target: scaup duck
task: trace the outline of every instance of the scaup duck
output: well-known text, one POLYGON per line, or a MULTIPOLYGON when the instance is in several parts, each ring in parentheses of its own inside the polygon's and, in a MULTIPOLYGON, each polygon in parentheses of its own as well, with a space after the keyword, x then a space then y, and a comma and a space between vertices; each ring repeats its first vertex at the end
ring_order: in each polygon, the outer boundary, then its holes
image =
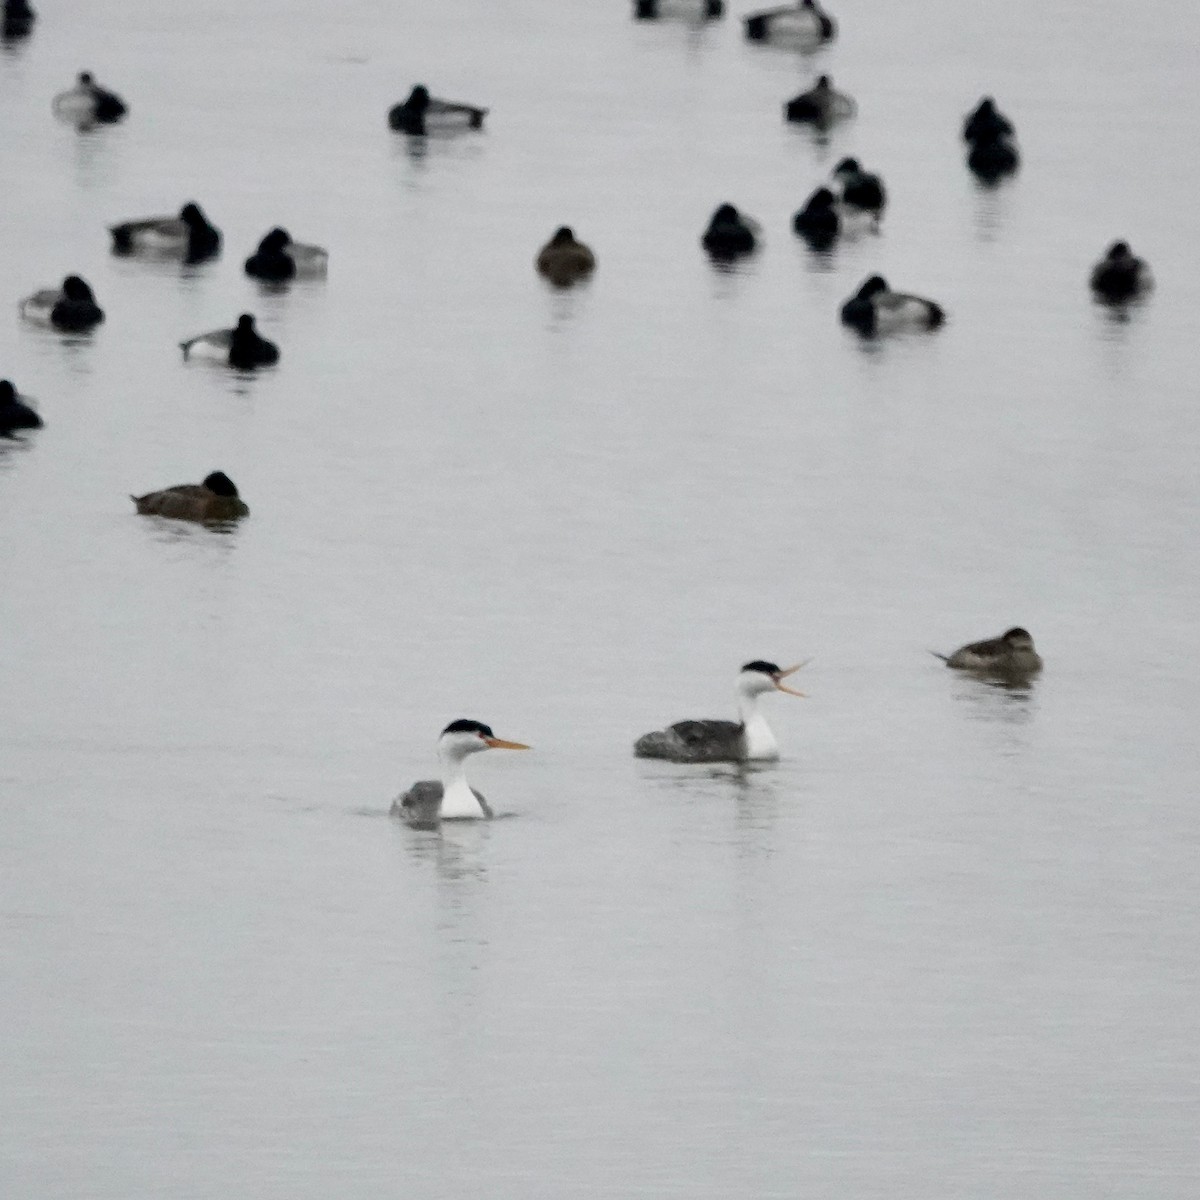
POLYGON ((104 313, 96 303, 91 288, 81 277, 73 275, 65 278, 60 289, 43 289, 24 299, 20 305, 20 313, 26 319, 34 323, 51 326, 63 332, 83 332, 93 328, 104 320, 104 313))
POLYGON ((841 222, 833 192, 827 187, 817 188, 793 218, 793 229, 814 249, 828 249, 837 239, 841 230, 841 222))
POLYGON ((442 779, 418 781, 393 801, 390 814, 400 818, 412 827, 422 829, 435 829, 442 821, 491 819, 494 814, 483 795, 468 784, 465 773, 465 760, 473 754, 492 749, 529 750, 529 745, 496 738, 490 726, 471 719, 459 719, 448 724, 439 737, 437 751, 442 767, 442 779))
POLYGON ((853 116, 857 106, 849 96, 834 89, 830 75, 821 75, 814 86, 786 103, 784 107, 785 118, 788 122, 812 124, 823 130, 838 121, 853 116))
POLYGON ((390 109, 388 119, 390 128, 413 135, 425 135, 430 128, 441 129, 467 128, 480 129, 489 110, 463 103, 440 100, 432 97, 425 85, 415 85, 406 100, 390 109))
POLYGON ((1032 636, 1022 627, 1012 627, 999 637, 968 644, 948 655, 932 652, 950 667, 978 673, 1014 677, 1027 677, 1041 671, 1044 662, 1034 647, 1032 636))
POLYGON ((576 240, 573 231, 570 227, 563 226, 558 229, 551 238, 541 249, 536 259, 536 269, 556 286, 566 286, 591 274, 596 264, 594 254, 588 246, 576 240))
POLYGON ((182 206, 177 217, 155 217, 126 222, 110 227, 114 253, 127 254, 140 251, 165 255, 180 255, 187 263, 196 263, 215 256, 221 248, 221 233, 209 221, 196 203, 188 202, 182 206))
POLYGON ((836 24, 815 0, 801 0, 798 4, 766 10, 743 17, 746 38, 758 41, 772 40, 793 42, 805 47, 814 47, 829 42, 836 36, 836 24))
POLYGON ((1153 280, 1148 266, 1145 261, 1135 256, 1126 242, 1118 241, 1111 246, 1102 260, 1093 268, 1090 278, 1091 288, 1099 298, 1112 303, 1119 303, 1134 299, 1153 288, 1153 280))
POLYGON ((841 321, 865 335, 910 330, 922 330, 938 328, 945 320, 944 310, 934 302, 918 296, 891 291, 882 276, 874 275, 866 280, 855 295, 842 306, 841 321))
POLYGON ((299 275, 321 275, 327 270, 328 254, 322 247, 295 242, 285 228, 275 227, 262 238, 254 254, 245 261, 244 268, 246 275, 270 282, 285 282, 299 275))
POLYGON ((848 209, 870 214, 878 220, 881 216, 887 200, 886 193, 882 180, 878 175, 864 171, 856 158, 846 157, 834 168, 833 177, 841 188, 841 202, 848 209))
POLYGON ((42 428, 43 421, 37 412, 25 402, 10 380, 0 380, 0 436, 9 436, 14 430, 42 428))
POLYGON ((180 343, 184 358, 197 357, 225 363, 239 370, 247 370, 276 363, 280 357, 277 345, 258 335, 253 315, 242 314, 234 328, 213 331, 180 343))
POLYGON ((726 203, 721 205, 714 213, 701 239, 703 247, 715 258, 731 258, 753 252, 757 247, 758 223, 742 215, 734 205, 726 203))
POLYGON ((131 496, 139 514, 161 516, 166 518, 204 522, 218 522, 231 521, 248 515, 250 509, 241 498, 233 481, 221 471, 208 474, 201 484, 176 485, 140 496, 131 496))
POLYGON ((640 20, 651 20, 666 16, 677 16, 681 18, 707 20, 718 19, 723 16, 725 8, 723 0, 634 0, 634 17, 640 20))
POLYGON ((98 123, 114 123, 121 120, 127 113, 127 107, 121 98, 114 93, 99 86, 89 72, 81 72, 74 87, 55 96, 52 109, 59 116, 83 127, 98 123))

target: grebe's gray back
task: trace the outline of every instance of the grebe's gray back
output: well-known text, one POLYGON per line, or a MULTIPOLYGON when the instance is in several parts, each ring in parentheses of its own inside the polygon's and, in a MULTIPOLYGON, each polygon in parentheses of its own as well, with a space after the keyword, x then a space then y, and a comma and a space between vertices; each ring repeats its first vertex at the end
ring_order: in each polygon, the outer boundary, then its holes
POLYGON ((760 696, 775 690, 801 697, 805 694, 784 685, 782 680, 799 670, 804 663, 785 669, 769 661, 755 660, 744 665, 738 675, 737 688, 739 721, 700 719, 680 721, 663 730, 645 734, 635 742, 634 752, 636 757, 665 759, 680 762, 706 762, 771 760, 779 757, 778 747, 773 734, 758 707, 760 696))

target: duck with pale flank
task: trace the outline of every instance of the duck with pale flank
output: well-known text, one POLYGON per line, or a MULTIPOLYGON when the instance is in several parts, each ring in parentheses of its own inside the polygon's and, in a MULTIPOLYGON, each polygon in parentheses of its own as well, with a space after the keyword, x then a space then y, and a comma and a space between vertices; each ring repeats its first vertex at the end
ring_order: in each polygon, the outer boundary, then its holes
POLYGON ((689 763, 767 761, 780 757, 777 742, 758 705, 762 697, 775 691, 801 697, 806 695, 787 686, 781 681, 800 670, 804 663, 784 669, 767 660, 755 660, 745 664, 738 674, 736 686, 739 721, 700 719, 677 722, 663 730, 647 733, 637 740, 634 747, 635 756, 689 763))
POLYGON ((931 652, 950 667, 975 673, 1013 678, 1026 678, 1042 670, 1043 662, 1028 631, 1020 627, 1012 627, 998 637, 968 644, 949 655, 931 652))
POLYGON ((53 101, 53 112, 62 119, 85 129, 97 124, 109 124, 119 122, 127 113, 127 107, 123 100, 113 92, 99 86, 90 72, 80 72, 74 87, 56 95, 53 101))
POLYGON ((79 276, 74 275, 66 277, 59 289, 42 289, 21 301, 19 308, 21 316, 35 324, 50 326, 63 332, 77 333, 89 331, 105 319, 104 313, 97 304, 90 286, 79 276))
POLYGON ((878 222, 887 203, 886 190, 880 176, 863 170, 857 158, 847 157, 841 160, 833 171, 833 178, 841 189, 841 203, 848 212, 868 214, 878 222))
POLYGON ((240 370, 248 370, 276 363, 280 357, 277 345, 258 334, 253 315, 242 314, 234 328, 212 331, 180 343, 184 359, 201 358, 223 363, 240 370))
POLYGON ((425 85, 415 85, 406 100, 396 105, 389 111, 388 122, 391 129, 413 135, 425 135, 432 130, 480 129, 489 110, 460 102, 446 101, 432 97, 425 85))
POLYGON ((285 282, 299 276, 318 276, 326 273, 329 255, 323 248, 313 245, 295 242, 286 229, 276 227, 268 232, 261 240, 255 253, 245 261, 244 270, 247 275, 268 282, 285 282))
POLYGON ((714 213, 701 239, 702 245, 713 258, 727 260, 751 253, 757 248, 758 224, 740 212, 733 204, 721 204, 714 213))
POLYGON ((131 496, 139 514, 200 522, 225 522, 235 520, 248 515, 250 509, 240 497, 236 486, 230 478, 221 471, 210 473, 200 484, 177 485, 138 496, 131 496))
POLYGON ((37 14, 26 0, 5 0, 0 15, 0 37, 6 40, 23 38, 30 33, 37 14))
POLYGON ((1146 262, 1133 254, 1129 245, 1122 240, 1112 244, 1105 256, 1091 271, 1090 285, 1097 298, 1112 304, 1118 304, 1133 300, 1153 289, 1153 278, 1146 262))
POLYGON ((437 751, 442 767, 442 779, 418 781, 393 801, 390 812, 414 828, 434 829, 443 821, 491 819, 494 813, 484 796, 468 784, 465 773, 465 761, 469 756, 491 749, 528 750, 528 745, 495 737, 490 726, 471 719, 458 719, 446 726, 438 740, 437 751))
POLYGON ((166 257, 180 257, 187 263, 194 264, 213 257, 219 253, 221 242, 221 232, 211 224, 199 206, 192 201, 182 206, 176 217, 165 216, 146 218, 125 222, 109 228, 113 243, 113 252, 119 254, 132 254, 141 252, 166 257))
POLYGON ((815 0, 801 0, 796 4, 774 8, 743 17, 746 37, 751 40, 786 43, 805 49, 812 49, 832 41, 836 35, 836 25, 832 18, 815 0))
POLYGON ((664 17, 675 17, 680 19, 704 21, 718 19, 723 16, 725 9, 724 0, 634 0, 634 17, 639 20, 652 20, 664 17))
POLYGON ((16 389, 11 380, 0 380, 0 437, 9 437, 16 430, 41 428, 43 424, 41 417, 26 401, 16 389))
POLYGON ((892 291, 882 276, 874 275, 865 281, 856 294, 842 306, 841 321, 866 336, 896 332, 935 329, 944 323, 945 313, 941 306, 930 300, 914 295, 892 291))
POLYGON ((796 233, 805 240, 813 250, 824 250, 830 248, 837 240, 841 231, 841 221, 834 193, 827 187, 820 187, 814 191, 805 204, 793 217, 793 227, 796 233))
POLYGON ((559 228, 539 252, 536 261, 537 271, 558 287, 568 286, 590 275, 596 267, 595 257, 590 248, 576 239, 571 228, 564 226, 559 228))
POLYGON ((801 93, 785 104, 784 113, 786 121, 794 123, 810 124, 819 129, 825 130, 841 120, 848 119, 856 114, 856 106, 851 97, 834 89, 830 75, 821 75, 813 87, 801 93))

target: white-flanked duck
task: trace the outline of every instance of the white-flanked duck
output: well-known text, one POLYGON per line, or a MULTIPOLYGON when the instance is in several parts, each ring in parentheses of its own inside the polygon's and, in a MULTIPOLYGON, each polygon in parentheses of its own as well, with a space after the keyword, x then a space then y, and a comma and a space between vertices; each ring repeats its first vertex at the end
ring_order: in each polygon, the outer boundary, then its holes
POLYGON ((165 256, 179 256, 189 263, 196 263, 217 255, 221 245, 221 232, 210 223, 200 207, 193 201, 182 206, 177 216, 150 217, 126 222, 110 227, 114 253, 127 254, 141 252, 165 256))
POLYGON ((782 681, 799 670, 803 664, 784 669, 769 661, 755 660, 744 664, 739 673, 736 687, 739 721, 703 719, 677 722, 666 729, 645 734, 635 742, 634 751, 636 757, 663 759, 679 762, 767 761, 780 757, 777 742, 759 707, 761 697, 775 690, 802 698, 803 693, 786 686, 782 681))
POLYGON ((165 518, 203 522, 223 522, 235 520, 248 515, 250 510, 240 497, 236 485, 225 473, 218 471, 210 473, 200 484, 177 485, 138 496, 131 496, 139 514, 160 516, 165 518))
POLYGON ((832 40, 836 35, 836 24, 827 12, 814 0, 801 0, 796 4, 779 7, 751 14, 743 18, 746 37, 751 40, 787 43, 806 49, 815 48, 832 40))
POLYGON ((928 299, 914 295, 892 291, 882 276, 874 275, 865 281, 856 294, 842 306, 841 321, 865 335, 883 334, 902 331, 935 329, 944 323, 945 313, 941 306, 928 299))
POLYGON ((976 673, 1015 678, 1029 677, 1042 669, 1043 661, 1036 649, 1031 634, 1022 627, 1012 627, 996 638, 970 643, 948 655, 932 652, 949 667, 976 673))
POLYGON ((261 240, 254 254, 245 261, 244 268, 247 275, 269 282, 284 282, 299 276, 318 276, 326 274, 328 263, 328 252, 319 246, 295 242, 285 228, 277 227, 269 231, 261 240))
POLYGON ((16 430, 41 428, 43 424, 42 417, 26 402, 27 398, 18 393, 11 380, 0 380, 0 437, 8 437, 16 430))
POLYGON ((454 820, 490 819, 494 814, 483 795, 467 784, 464 761, 472 755, 490 749, 528 750, 528 745, 496 738, 490 726, 471 719, 458 719, 446 726, 438 740, 437 751, 442 767, 442 779, 418 781, 393 801, 390 812, 415 828, 435 828, 441 821, 454 820))
POLYGON ((571 228, 563 225, 539 251, 536 261, 537 271, 558 287, 565 287, 591 274, 596 267, 596 260, 590 248, 577 240, 571 228))
POLYGON ((1105 256, 1091 271, 1090 286, 1097 297, 1111 303, 1121 303, 1135 299, 1153 288, 1153 278, 1146 262, 1134 255, 1127 242, 1119 241, 1112 244, 1105 256))
POLYGON ((827 129, 838 122, 854 116, 857 110, 856 104, 850 96, 834 89, 830 75, 821 75, 814 86, 786 103, 784 107, 785 118, 788 122, 810 124, 821 130, 827 129))
POLYGON ((431 130, 448 130, 465 128, 480 129, 489 110, 460 102, 446 101, 432 97, 425 85, 415 85, 406 100, 390 109, 388 119, 390 128, 413 135, 425 135, 431 130))
POLYGON ((847 157, 840 161, 833 171, 833 177, 841 189, 841 203, 848 212, 866 213, 879 221, 887 201, 886 192, 880 176, 863 170, 857 158, 847 157))
POLYGON ((180 343, 185 361, 191 358, 201 358, 224 363, 236 369, 247 370, 276 363, 280 357, 277 345, 258 334, 253 315, 242 314, 234 328, 213 331, 180 343))
POLYGON ((57 116, 82 128, 97 124, 108 124, 120 121, 127 114, 127 107, 123 100, 113 92, 99 86, 90 72, 81 72, 74 87, 56 95, 53 101, 53 111, 57 116))
POLYGON ((49 326, 64 332, 86 332, 104 321, 104 313, 96 303, 91 287, 79 276, 73 275, 65 278, 60 288, 40 290, 22 300, 19 307, 20 315, 32 323, 49 326))

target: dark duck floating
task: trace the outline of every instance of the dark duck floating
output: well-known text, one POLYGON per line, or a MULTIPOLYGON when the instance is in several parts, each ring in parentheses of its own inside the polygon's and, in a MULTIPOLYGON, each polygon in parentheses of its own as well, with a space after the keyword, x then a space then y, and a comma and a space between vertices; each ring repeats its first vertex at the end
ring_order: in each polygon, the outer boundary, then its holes
POLYGON ((446 101, 432 97, 425 85, 415 85, 406 100, 389 110, 388 121, 391 129, 414 135, 424 135, 432 130, 481 129, 488 109, 458 102, 446 101))
POLYGON ((131 496, 139 514, 161 516, 166 518, 202 522, 223 522, 235 520, 248 515, 250 509, 240 497, 236 486, 228 476, 218 471, 208 475, 201 484, 177 485, 140 496, 131 496))

